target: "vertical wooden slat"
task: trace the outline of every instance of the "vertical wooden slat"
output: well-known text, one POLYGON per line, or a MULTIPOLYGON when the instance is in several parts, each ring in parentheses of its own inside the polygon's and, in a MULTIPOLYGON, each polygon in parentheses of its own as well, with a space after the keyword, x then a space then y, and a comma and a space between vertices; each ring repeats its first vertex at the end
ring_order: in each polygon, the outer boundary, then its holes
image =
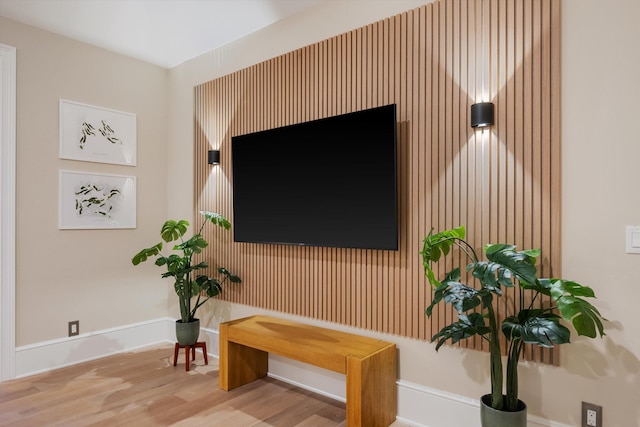
MULTIPOLYGON (((419 252, 423 238, 433 226, 437 230, 465 224, 476 251, 486 243, 507 242, 522 247, 541 247, 543 255, 541 269, 546 276, 560 274, 560 0, 440 0, 207 82, 195 88, 194 146, 195 210, 215 210, 232 219, 231 136, 393 103, 398 105, 398 179, 399 251, 299 247, 234 243, 230 233, 205 227, 205 238, 211 243, 206 256, 212 268, 222 264, 242 277, 243 285, 230 287, 223 297, 229 301, 425 340, 456 317, 451 308, 440 308, 430 320, 423 314, 432 294, 423 275, 419 252), (469 107, 478 101, 492 101, 496 105, 496 126, 482 132, 469 127, 469 107), (220 148, 222 163, 213 168, 206 164, 206 150, 220 148)), ((512 291, 500 308, 500 316, 506 316, 527 295, 512 291)), ((555 353, 528 350, 528 358, 557 364, 555 353)), ((479 349, 483 344, 480 340, 464 344, 479 349)))
MULTIPOLYGON (((414 61, 416 68, 414 77, 417 81, 417 94, 414 101, 414 113, 419 117, 428 117, 426 76, 427 70, 427 64, 426 57, 429 51, 426 26, 427 22, 426 8, 419 8, 418 17, 415 31, 418 41, 415 46, 414 61)), ((427 181, 427 172, 424 166, 427 161, 428 151, 426 144, 417 143, 416 155, 418 159, 413 174, 418 177, 417 188, 418 193, 414 196, 417 201, 418 207, 416 225, 418 230, 416 234, 418 248, 421 248, 422 238, 420 232, 427 229, 427 211, 429 203, 426 195, 428 190, 427 181)), ((418 288, 418 304, 417 313, 424 313, 427 305, 426 301, 430 293, 426 279, 423 275, 421 261, 418 254, 413 255, 418 258, 417 271, 414 285, 418 288)), ((427 120, 419 120, 417 132, 414 136, 418 141, 426 141, 427 131, 427 120)), ((425 336, 429 333, 426 316, 418 316, 420 321, 417 336, 425 336)))
MULTIPOLYGON (((507 44, 507 13, 506 0, 498 0, 496 7, 495 19, 497 30, 497 46, 495 54, 493 55, 494 59, 497 63, 496 70, 495 99, 497 107, 496 116, 496 139, 498 147, 496 147, 498 162, 495 166, 497 170, 497 176, 495 185, 504 190, 496 192, 497 203, 496 204, 496 212, 506 212, 507 206, 507 193, 506 189, 509 185, 507 176, 508 172, 508 157, 506 144, 498 142, 506 135, 507 121, 506 95, 504 89, 509 79, 507 68, 508 61, 507 44)), ((506 221, 497 222, 497 217, 495 227, 497 228, 496 241, 501 242, 507 241, 507 226, 506 221)))
MULTIPOLYGON (((499 230, 498 223, 499 218, 498 201, 500 192, 492 190, 500 185, 498 178, 500 170, 499 156, 500 150, 494 133, 489 133, 487 143, 487 160, 488 164, 487 187, 488 220, 486 224, 488 230, 487 241, 494 242, 498 241, 499 230)), ((489 54, 487 56, 487 77, 486 81, 488 94, 493 97, 497 97, 498 65, 499 54, 497 56, 499 39, 498 34, 498 22, 499 16, 497 8, 498 4, 497 0, 490 0, 487 9, 488 16, 487 21, 488 30, 487 32, 488 40, 487 45, 489 54)))
MULTIPOLYGON (((415 249, 408 253, 411 261, 412 277, 409 279, 413 287, 413 312, 424 312, 427 291, 422 280, 424 276, 420 255, 415 251, 421 249, 422 238, 421 234, 426 218, 424 217, 425 207, 424 169, 425 145, 410 143, 411 150, 412 168, 410 173, 413 183, 411 192, 412 208, 410 214, 412 218, 412 227, 410 232, 412 240, 410 247, 415 249)), ((412 17, 413 25, 412 32, 413 44, 411 54, 412 71, 411 84, 411 101, 409 108, 418 116, 424 116, 424 96, 425 92, 424 69, 424 63, 425 39, 423 30, 425 17, 422 10, 413 10, 412 17)), ((424 141, 424 121, 412 121, 411 141, 424 141)), ((426 324, 425 317, 419 317, 414 321, 415 327, 414 335, 424 335, 426 324)))

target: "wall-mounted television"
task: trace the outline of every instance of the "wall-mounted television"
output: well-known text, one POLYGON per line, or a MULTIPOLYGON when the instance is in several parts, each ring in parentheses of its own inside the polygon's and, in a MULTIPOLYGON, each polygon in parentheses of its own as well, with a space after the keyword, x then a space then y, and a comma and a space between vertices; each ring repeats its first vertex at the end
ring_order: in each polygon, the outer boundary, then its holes
POLYGON ((396 158, 397 136, 396 104, 392 104, 326 118, 232 137, 233 197, 233 228, 235 242, 244 242, 350 248, 398 250, 397 162, 396 158))

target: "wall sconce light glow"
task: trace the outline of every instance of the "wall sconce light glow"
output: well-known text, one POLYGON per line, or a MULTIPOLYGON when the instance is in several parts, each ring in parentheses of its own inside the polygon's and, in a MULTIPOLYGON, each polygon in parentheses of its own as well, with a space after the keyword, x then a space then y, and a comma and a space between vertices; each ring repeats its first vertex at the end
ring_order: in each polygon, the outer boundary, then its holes
POLYGON ((494 125, 494 104, 490 102, 482 102, 471 105, 471 128, 481 128, 494 125))
POLYGON ((218 165, 220 162, 220 151, 218 150, 209 150, 208 153, 208 164, 213 165, 218 165))

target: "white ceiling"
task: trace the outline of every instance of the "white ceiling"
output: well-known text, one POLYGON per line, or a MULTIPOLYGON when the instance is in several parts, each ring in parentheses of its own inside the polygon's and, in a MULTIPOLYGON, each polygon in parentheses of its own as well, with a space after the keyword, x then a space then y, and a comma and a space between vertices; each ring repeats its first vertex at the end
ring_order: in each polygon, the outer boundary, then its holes
POLYGON ((0 0, 0 15, 10 19, 168 68, 178 65, 190 59, 229 43, 285 18, 329 0, 0 0))

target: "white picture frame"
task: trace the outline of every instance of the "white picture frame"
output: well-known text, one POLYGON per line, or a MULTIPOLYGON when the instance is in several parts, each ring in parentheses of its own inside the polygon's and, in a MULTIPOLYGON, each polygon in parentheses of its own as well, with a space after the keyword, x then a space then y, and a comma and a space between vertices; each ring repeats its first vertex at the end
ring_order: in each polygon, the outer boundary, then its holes
POLYGON ((120 175, 104 174, 65 170, 59 170, 59 229, 117 229, 136 228, 136 177, 120 175))
POLYGON ((59 99, 59 157, 65 159, 132 166, 136 166, 137 138, 136 118, 135 114, 80 103, 63 99, 59 99))

